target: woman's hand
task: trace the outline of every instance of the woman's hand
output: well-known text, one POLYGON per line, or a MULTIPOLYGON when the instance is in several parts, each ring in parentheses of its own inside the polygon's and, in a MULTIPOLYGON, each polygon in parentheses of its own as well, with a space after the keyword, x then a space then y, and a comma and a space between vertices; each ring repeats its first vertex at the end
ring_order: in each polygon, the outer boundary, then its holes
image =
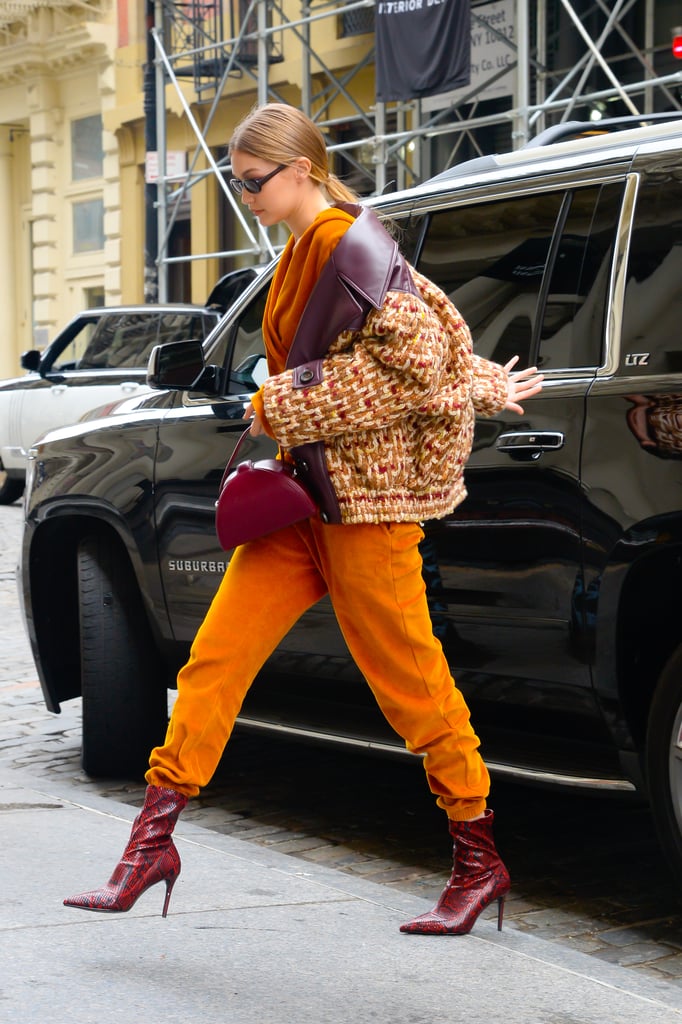
POLYGON ((504 408, 522 415, 524 411, 521 402, 530 397, 540 392, 542 388, 543 375, 538 373, 537 367, 530 367, 520 371, 511 372, 518 361, 519 357, 515 356, 503 367, 508 376, 508 397, 504 408))
POLYGON ((244 420, 252 420, 249 432, 251 436, 256 437, 265 433, 263 426, 258 416, 255 411, 253 404, 250 401, 245 407, 243 417, 244 420))

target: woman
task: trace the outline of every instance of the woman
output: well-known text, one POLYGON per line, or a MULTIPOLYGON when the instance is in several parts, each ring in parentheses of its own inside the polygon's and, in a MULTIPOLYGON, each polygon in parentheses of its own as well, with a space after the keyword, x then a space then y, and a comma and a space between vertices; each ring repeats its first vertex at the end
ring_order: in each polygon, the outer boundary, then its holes
POLYGON ((387 719, 412 751, 422 755, 429 786, 446 813, 454 843, 454 871, 434 910, 402 926, 405 932, 452 934, 468 933, 483 908, 497 899, 499 928, 510 880, 492 838, 493 812, 486 807, 489 779, 464 699, 456 687, 429 617, 419 548, 422 520, 446 515, 464 499, 463 468, 471 448, 475 412, 490 416, 506 408, 522 414, 519 402, 541 390, 541 379, 534 368, 516 373, 472 355, 469 330, 444 293, 407 265, 378 221, 329 170, 324 140, 318 128, 296 108, 272 103, 252 111, 237 128, 230 144, 234 188, 264 228, 284 221, 291 232, 269 291, 263 326, 270 375, 245 412, 253 435, 268 433, 285 450, 304 451, 325 514, 238 546, 178 679, 178 692, 164 745, 152 750, 145 801, 122 857, 106 887, 65 900, 66 905, 91 910, 126 912, 145 889, 161 880, 167 883, 163 917, 181 864, 171 835, 181 809, 213 776, 249 686, 263 663, 304 611, 328 593, 349 648, 387 719))

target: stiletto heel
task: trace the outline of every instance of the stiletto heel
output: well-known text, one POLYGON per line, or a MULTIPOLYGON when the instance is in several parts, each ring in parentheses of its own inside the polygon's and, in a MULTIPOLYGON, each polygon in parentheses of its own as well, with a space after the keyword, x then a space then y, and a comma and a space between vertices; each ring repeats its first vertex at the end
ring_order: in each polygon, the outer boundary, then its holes
POLYGON ((166 918, 171 896, 172 890, 179 875, 179 870, 178 873, 172 876, 168 876, 165 880, 166 886, 166 891, 162 913, 162 917, 166 918))
POLYGON ((505 896, 498 897, 498 907, 497 926, 497 930, 500 931, 502 930, 503 917, 504 913, 505 896))
POLYGON ((174 790, 148 785, 144 806, 135 820, 128 843, 107 884, 99 889, 79 894, 64 900, 64 905, 81 909, 102 912, 127 912, 148 888, 162 881, 166 882, 166 892, 161 916, 166 917, 172 890, 181 870, 180 857, 171 837, 178 816, 187 803, 187 797, 174 790))
POLYGON ((470 931, 483 910, 497 898, 498 904, 498 931, 502 928, 504 901, 510 887, 509 874, 494 846, 492 832, 493 812, 488 810, 482 818, 463 822, 450 822, 450 831, 454 841, 453 850, 453 872, 435 907, 429 912, 401 926, 400 931, 408 933, 461 935, 470 931))

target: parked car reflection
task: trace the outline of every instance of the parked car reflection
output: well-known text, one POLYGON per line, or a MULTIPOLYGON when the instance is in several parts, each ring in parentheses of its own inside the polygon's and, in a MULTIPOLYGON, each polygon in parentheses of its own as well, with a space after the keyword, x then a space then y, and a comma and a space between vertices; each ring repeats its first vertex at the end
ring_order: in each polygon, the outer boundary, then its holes
POLYGON ((24 488, 27 452, 33 442, 49 430, 74 423, 94 408, 150 392, 145 379, 150 350, 157 344, 192 338, 204 341, 241 292, 259 273, 258 268, 247 268, 226 275, 215 286, 204 305, 175 304, 96 308, 78 313, 42 352, 36 349, 23 353, 21 363, 26 375, 0 382, 0 504, 9 504, 21 496, 24 488))

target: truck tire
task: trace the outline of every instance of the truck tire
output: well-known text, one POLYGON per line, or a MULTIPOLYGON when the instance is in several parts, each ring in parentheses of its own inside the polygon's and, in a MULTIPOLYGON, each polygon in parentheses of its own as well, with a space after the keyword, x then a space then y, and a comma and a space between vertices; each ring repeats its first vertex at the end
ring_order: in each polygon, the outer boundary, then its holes
POLYGON ((664 854, 676 877, 682 872, 682 646, 675 651, 662 670, 652 703, 647 730, 646 751, 646 766, 649 797, 655 825, 664 854))
POLYGON ((25 485, 23 480, 18 478, 9 476, 0 463, 0 505, 8 505, 13 503, 22 496, 25 485))
POLYGON ((91 776, 139 779, 146 769, 151 748, 163 740, 168 719, 167 691, 137 588, 127 561, 120 550, 102 538, 93 535, 79 544, 77 572, 78 580, 82 701, 82 768, 91 776))

